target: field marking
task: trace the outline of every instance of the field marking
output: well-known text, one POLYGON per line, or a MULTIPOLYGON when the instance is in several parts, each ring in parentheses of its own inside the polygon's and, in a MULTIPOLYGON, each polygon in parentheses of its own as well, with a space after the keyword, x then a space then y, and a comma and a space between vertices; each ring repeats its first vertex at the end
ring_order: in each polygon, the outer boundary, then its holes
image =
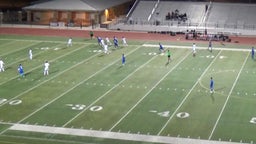
POLYGON ((141 103, 141 101, 143 101, 145 97, 149 95, 157 86, 158 85, 169 75, 172 71, 186 59, 190 54, 189 52, 186 56, 185 55, 181 61, 180 61, 167 72, 154 86, 140 99, 127 113, 108 130, 111 131, 125 118, 137 105, 141 103))
MULTIPOLYGON (((214 50, 218 50, 233 51, 240 51, 244 52, 242 51, 246 52, 251 51, 251 49, 247 49, 235 48, 226 48, 216 47, 212 49, 214 50)), ((191 49, 192 51, 192 46, 188 46, 172 45, 164 45, 165 48, 178 48, 191 49)), ((159 45, 151 44, 143 44, 144 47, 159 47, 159 45)), ((196 49, 208 50, 208 47, 198 47, 197 45, 196 49)))
MULTIPOLYGON (((10 41, 6 43, 0 45, 0 47, 5 47, 7 45, 14 43, 14 41, 10 41)), ((4 41, 5 40, 1 39, 0 40, 4 41)))
POLYGON ((204 71, 201 76, 200 76, 196 82, 192 87, 185 97, 184 98, 176 109, 167 121, 162 128, 158 133, 157 135, 159 136, 161 134, 168 124, 176 114, 186 100, 196 86, 200 81, 201 79, 205 74, 211 66, 216 60, 218 56, 222 51, 223 50, 219 51, 217 55, 208 66, 204 71))
MULTIPOLYGON (((30 58, 28 57, 30 56, 26 56, 26 58, 22 58, 18 60, 11 63, 7 63, 6 65, 6 69, 9 65, 10 66, 20 61, 22 61, 30 58)), ((40 51, 35 54, 33 54, 33 57, 35 57, 41 54, 42 53, 47 52, 45 51, 40 51)), ((61 44, 57 44, 56 46, 57 46, 61 44)), ((31 60, 33 61, 36 59, 31 60)), ((36 60, 38 60, 37 58, 36 60)), ((54 45, 54 47, 55 47, 55 46, 54 45)), ((1 84, 0 83, 0 85, 1 85, 1 84)))
MULTIPOLYGON (((83 45, 85 46, 78 47, 72 51, 65 53, 65 54, 50 60, 48 60, 52 62, 57 60, 72 53, 77 51, 85 47, 87 45, 83 45)), ((26 71, 25 75, 28 73, 33 71, 34 70, 40 68, 38 67, 42 67, 42 65, 40 65, 38 66, 33 68, 28 71, 26 71)), ((0 86, 7 82, 8 82, 21 76, 18 75, 14 77, 9 79, 9 81, 7 81, 0 83, 0 86)))
MULTIPOLYGON (((77 87, 88 80, 93 77, 99 73, 103 71, 112 65, 121 60, 118 59, 113 62, 109 64, 100 70, 96 72, 90 76, 86 79, 85 79, 74 86, 63 93, 49 102, 44 105, 24 118, 17 122, 20 123, 26 119, 30 117, 47 106, 63 96, 77 87)), ((134 52, 141 47, 137 47, 137 48, 131 51, 126 55, 128 55, 134 52)), ((96 56, 102 54, 100 53, 97 54, 90 58, 92 58, 96 56)), ((86 106, 88 107, 84 109, 87 109, 91 106, 86 106)), ((86 61, 89 60, 88 58, 86 61)))
POLYGON ((242 65, 238 74, 233 84, 226 100, 218 117, 218 119, 217 119, 215 124, 212 130, 208 139, 210 140, 211 139, 214 132, 221 117, 227 104, 227 102, 228 102, 231 95, 233 91, 234 87, 235 87, 237 82, 244 67, 250 54, 249 52, 245 60, 244 61, 243 65, 242 65))
MULTIPOLYGON (((34 45, 40 44, 38 43, 40 42, 36 43, 33 43, 25 46, 18 49, 16 49, 12 51, 10 51, 1 55, 0 56, 1 57, 3 57, 9 54, 16 52, 21 51, 25 49, 34 45)), ((0 45, 0 47, 1 47, 1 46, 0 45)))
MULTIPOLYGON (((91 130, 79 129, 70 128, 56 127, 32 125, 18 124, 16 124, 9 128, 9 130, 21 131, 30 132, 46 133, 51 134, 71 135, 74 136, 82 136, 98 138, 111 139, 129 141, 137 141, 155 143, 163 143, 168 144, 172 143, 179 144, 196 144, 200 143, 207 144, 236 144, 232 142, 211 141, 207 140, 194 139, 186 138, 182 138, 163 136, 157 136, 141 134, 122 133, 118 132, 102 131, 91 130)), ((55 139, 43 139, 45 140, 49 140, 50 141, 55 139)), ((68 139, 67 142, 69 142, 68 139)))
POLYGON ((104 97, 114 89, 117 87, 123 82, 130 77, 136 72, 139 70, 154 59, 155 58, 157 57, 155 56, 152 57, 152 58, 142 65, 135 70, 127 76, 117 84, 109 90, 103 94, 103 95, 98 98, 84 109, 84 110, 79 113, 74 117, 63 125, 62 127, 68 126, 67 125, 78 117, 90 107, 100 100, 104 97))
MULTIPOLYGON (((21 136, 7 135, 2 135, 2 137, 17 138, 21 139, 22 137, 22 139, 37 140, 37 143, 40 139, 40 141, 44 141, 57 142, 66 143, 64 144, 68 143, 75 144, 73 143, 78 144, 97 144, 95 143, 87 143, 75 141, 67 140, 62 140, 56 139, 50 138, 52 139, 46 138, 41 138, 31 137, 21 136)), ((19 144, 23 144, 23 143, 18 143, 19 144)), ((28 143, 24 143, 25 144, 26 144, 28 143)))
MULTIPOLYGON (((100 54, 96 54, 83 61, 74 65, 71 67, 61 72, 46 80, 41 83, 38 84, 25 91, 24 91, 18 95, 1 104, 0 103, 0 107, 9 102, 13 100, 14 99, 15 99, 28 92, 41 85, 48 81, 49 81, 58 76, 69 70, 78 65, 81 63, 85 62, 98 55, 100 54)), ((82 46, 78 48, 73 51, 66 53, 65 54, 60 56, 56 58, 51 60, 52 61, 54 61, 60 58, 70 54, 83 48, 85 46, 82 46)), ((27 73, 33 71, 33 70, 38 68, 43 66, 41 66, 41 65, 39 66, 34 68, 27 72, 27 73)), ((11 80, 16 78, 20 76, 18 76, 16 77, 11 79, 11 80)), ((0 83, 1 86, 4 83, 0 83)))

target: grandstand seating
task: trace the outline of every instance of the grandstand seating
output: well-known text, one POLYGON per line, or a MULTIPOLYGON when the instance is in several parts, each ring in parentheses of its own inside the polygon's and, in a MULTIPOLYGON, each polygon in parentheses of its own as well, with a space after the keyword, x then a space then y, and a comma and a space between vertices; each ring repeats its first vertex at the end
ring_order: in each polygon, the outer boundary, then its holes
POLYGON ((188 18, 188 21, 191 23, 199 23, 201 18, 203 17, 205 10, 205 4, 207 3, 195 2, 194 3, 188 2, 184 2, 166 1, 160 1, 160 2, 156 10, 156 11, 152 17, 151 21, 154 21, 155 18, 158 17, 157 19, 165 23, 169 21, 167 20, 166 22, 166 16, 168 12, 174 12, 176 9, 179 10, 179 13, 182 14, 186 13, 188 18))
POLYGON ((164 30, 167 31, 176 31, 174 32, 192 30, 196 29, 200 31, 204 31, 206 30, 211 33, 220 33, 218 32, 237 34, 241 34, 241 31, 246 31, 246 33, 252 33, 251 29, 252 30, 256 30, 256 4, 234 3, 208 2, 196 2, 176 1, 160 0, 155 10, 154 11, 154 7, 157 1, 144 0, 140 0, 130 16, 132 17, 134 23, 122 23, 123 21, 118 22, 114 25, 109 26, 110 29, 135 30, 152 31, 156 31, 160 32, 164 30), (166 15, 170 12, 177 10, 181 13, 187 13, 187 21, 181 21, 179 22, 174 20, 166 19, 166 15), (153 11, 153 14, 148 21, 148 17, 153 11))
POLYGON ((151 12, 154 7, 154 6, 156 3, 156 1, 140 1, 137 6, 136 8, 131 15, 129 19, 130 20, 138 24, 146 24, 143 22, 147 22, 147 20, 151 12))
POLYGON ((206 23, 212 24, 214 23, 218 26, 220 27, 226 25, 224 26, 228 26, 233 27, 231 26, 237 27, 245 25, 252 25, 256 23, 256 14, 255 16, 256 10, 256 5, 254 4, 240 4, 222 3, 214 3, 213 2, 212 7, 207 20, 206 23))

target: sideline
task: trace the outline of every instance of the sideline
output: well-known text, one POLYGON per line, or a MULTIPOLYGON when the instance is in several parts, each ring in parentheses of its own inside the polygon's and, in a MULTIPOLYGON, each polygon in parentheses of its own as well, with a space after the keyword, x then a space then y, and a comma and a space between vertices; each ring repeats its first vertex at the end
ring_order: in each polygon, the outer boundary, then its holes
POLYGON ((37 132, 55 134, 71 135, 76 136, 84 136, 101 138, 114 139, 122 140, 137 141, 149 142, 160 143, 171 144, 169 143, 176 144, 243 144, 241 143, 228 142, 214 141, 205 140, 186 138, 180 138, 164 136, 155 136, 151 135, 135 134, 123 133, 115 132, 103 131, 89 130, 81 129, 65 128, 57 127, 43 126, 33 125, 19 124, 15 124, 8 129, 9 130, 15 130, 29 132, 37 132))
MULTIPOLYGON (((235 51, 250 52, 251 50, 252 49, 248 49, 234 48, 225 48, 217 47, 213 47, 213 50, 222 50, 231 51, 235 51)), ((186 46, 170 45, 162 45, 166 48, 178 48, 191 49, 192 51, 192 46, 186 46)), ((159 45, 153 44, 144 44, 141 46, 148 47, 159 47, 159 45)), ((208 47, 198 47, 197 45, 196 49, 204 50, 208 50, 208 47)))

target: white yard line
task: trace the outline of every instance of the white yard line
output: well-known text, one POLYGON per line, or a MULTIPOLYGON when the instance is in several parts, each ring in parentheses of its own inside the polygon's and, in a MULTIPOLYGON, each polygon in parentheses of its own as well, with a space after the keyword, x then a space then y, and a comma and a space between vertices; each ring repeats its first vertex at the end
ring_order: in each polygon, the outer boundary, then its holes
POLYGON ((200 81, 201 79, 205 74, 211 66, 215 61, 222 51, 219 51, 219 52, 212 62, 208 65, 208 66, 204 71, 201 76, 200 76, 196 82, 192 87, 185 97, 184 98, 180 104, 173 113, 168 120, 164 125, 157 135, 160 135, 164 129, 165 129, 168 124, 172 119, 181 107, 188 97, 193 90, 200 81))
POLYGON ((223 113, 227 104, 232 93, 234 88, 235 87, 237 82, 244 67, 248 58, 250 53, 249 52, 239 72, 233 84, 231 89, 225 102, 223 107, 222 108, 222 109, 214 126, 208 139, 210 140, 211 139, 214 132, 223 113))
MULTIPOLYGON (((1 57, 3 57, 9 54, 19 51, 23 50, 34 45, 38 44, 40 42, 35 43, 37 44, 33 43, 20 48, 18 48, 12 51, 10 51, 1 55, 0 56, 1 57)), ((1 46, 0 45, 0 47, 1 47, 1 46)))
MULTIPOLYGON (((231 48, 225 47, 227 48, 219 47, 213 47, 213 50, 219 50, 234 51, 243 51, 247 52, 248 51, 252 51, 249 49, 233 48, 231 48)), ((191 49, 192 51, 192 46, 188 46, 172 45, 164 45, 165 48, 178 48, 191 49)), ((159 47, 159 45, 151 44, 143 44, 144 47, 159 47)), ((198 47, 197 45, 196 49, 200 49, 204 50, 202 49, 206 50, 207 49, 208 51, 208 47, 198 47)))
MULTIPOLYGON (((113 62, 110 64, 109 64, 100 70, 96 72, 86 79, 85 79, 74 86, 63 93, 49 102, 44 105, 38 109, 22 119, 17 123, 20 123, 26 119, 30 117, 47 106, 63 96, 77 87, 93 77, 99 73, 103 71, 112 65, 121 60, 117 59, 117 60, 113 62)), ((126 55, 128 55, 132 53, 141 47, 137 47, 137 48, 131 51, 126 55)), ((90 59, 100 54, 100 53, 96 55, 95 55, 92 57, 90 59)), ((86 61, 89 60, 88 58, 86 61)), ((78 63, 80 64, 83 62, 78 63)))
MULTIPOLYGON (((55 58, 56 59, 49 60, 52 62, 63 57, 68 55, 81 49, 86 46, 82 46, 80 47, 79 47, 74 50, 67 53, 65 53, 65 54, 55 58)), ((40 65, 38 66, 33 68, 28 71, 26 71, 25 76, 27 72, 28 73, 40 67, 42 67, 42 65, 40 65)), ((18 75, 14 77, 9 79, 9 80, 10 81, 21 76, 18 75)), ((9 82, 7 81, 0 83, 0 86, 7 82, 9 82)))
MULTIPOLYGON (((43 82, 36 85, 25 91, 24 91, 18 95, 12 98, 5 102, 0 104, 0 107, 9 102, 15 99, 28 92, 45 83, 60 75, 76 66, 93 58, 94 57, 95 57, 100 54, 95 54, 97 55, 94 55, 87 59, 79 63, 78 63, 75 65, 63 71, 48 79, 44 81, 43 82)), ((50 61, 54 61, 60 58, 70 54, 74 52, 79 50, 85 46, 82 46, 75 50, 65 54, 50 61)), ((27 72, 29 72, 40 67, 42 67, 41 65, 39 66, 34 68, 29 71, 27 72)), ((1 86, 4 83, 0 83, 1 86)), ((17 78, 16 76, 15 78, 11 78, 13 79, 17 78)))
POLYGON ((64 127, 68 125, 68 124, 78 117, 89 108, 95 104, 97 102, 107 95, 109 93, 123 82, 133 75, 133 74, 139 70, 154 59, 155 58, 157 57, 155 56, 152 57, 152 58, 145 63, 139 67, 134 71, 127 76, 117 84, 109 90, 106 92, 101 96, 93 102, 82 111, 79 113, 74 117, 66 123, 62 126, 64 127))
MULTIPOLYGON (((154 143, 160 143, 171 144, 169 143, 176 144, 243 144, 241 143, 226 142, 216 141, 202 140, 198 139, 182 138, 171 137, 163 136, 156 136, 150 135, 136 134, 120 133, 116 132, 104 131, 89 130, 81 129, 66 128, 60 127, 40 126, 34 125, 16 124, 9 128, 9 130, 21 131, 28 132, 35 132, 53 134, 71 135, 74 136, 82 136, 98 138, 113 139, 117 140, 134 141, 140 141, 154 143)), ((46 139, 51 141, 53 139, 46 139)))
MULTIPOLYGON (((19 59, 18 61, 14 61, 11 63, 6 64, 6 68, 7 67, 16 63, 20 61, 22 61, 30 58, 29 57, 28 55, 26 58, 19 59)), ((35 57, 41 54, 42 53, 47 52, 45 51, 41 51, 39 52, 35 53, 37 54, 33 54, 33 57, 35 57)), ((59 44, 56 45, 52 47, 55 47, 61 45, 59 44)))
POLYGON ((147 97, 156 87, 158 85, 169 75, 172 71, 190 55, 190 53, 189 53, 185 56, 184 56, 182 60, 178 62, 175 66, 172 67, 172 69, 169 69, 171 70, 167 72, 155 85, 141 98, 128 112, 116 123, 111 127, 109 131, 111 131, 125 118, 135 107, 141 103, 141 101, 143 101, 145 97, 147 97))

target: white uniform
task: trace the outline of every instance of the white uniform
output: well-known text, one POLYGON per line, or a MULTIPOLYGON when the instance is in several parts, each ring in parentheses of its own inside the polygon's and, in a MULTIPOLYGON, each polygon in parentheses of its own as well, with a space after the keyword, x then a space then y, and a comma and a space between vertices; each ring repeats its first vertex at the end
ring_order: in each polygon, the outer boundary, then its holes
POLYGON ((107 54, 108 54, 108 45, 106 45, 108 44, 104 45, 104 53, 107 54))
POLYGON ((49 68, 50 64, 46 61, 44 64, 44 75, 48 75, 49 73, 49 68))
POLYGON ((124 46, 128 46, 127 41, 126 43, 126 38, 124 37, 123 36, 122 41, 124 46))
POLYGON ((29 59, 32 60, 33 56, 31 48, 29 51, 29 59))
POLYGON ((106 40, 107 45, 112 45, 112 44, 109 39, 108 37, 105 38, 106 40))
POLYGON ((192 49, 193 50, 193 54, 197 53, 196 52, 196 46, 197 45, 193 44, 192 49))
POLYGON ((104 48, 105 44, 104 40, 102 38, 100 42, 100 43, 103 48, 104 48))
POLYGON ((68 41, 67 45, 68 47, 72 46, 72 38, 69 38, 68 41))
POLYGON ((1 59, 0 62, 0 72, 2 72, 3 71, 4 73, 4 63, 1 59))

